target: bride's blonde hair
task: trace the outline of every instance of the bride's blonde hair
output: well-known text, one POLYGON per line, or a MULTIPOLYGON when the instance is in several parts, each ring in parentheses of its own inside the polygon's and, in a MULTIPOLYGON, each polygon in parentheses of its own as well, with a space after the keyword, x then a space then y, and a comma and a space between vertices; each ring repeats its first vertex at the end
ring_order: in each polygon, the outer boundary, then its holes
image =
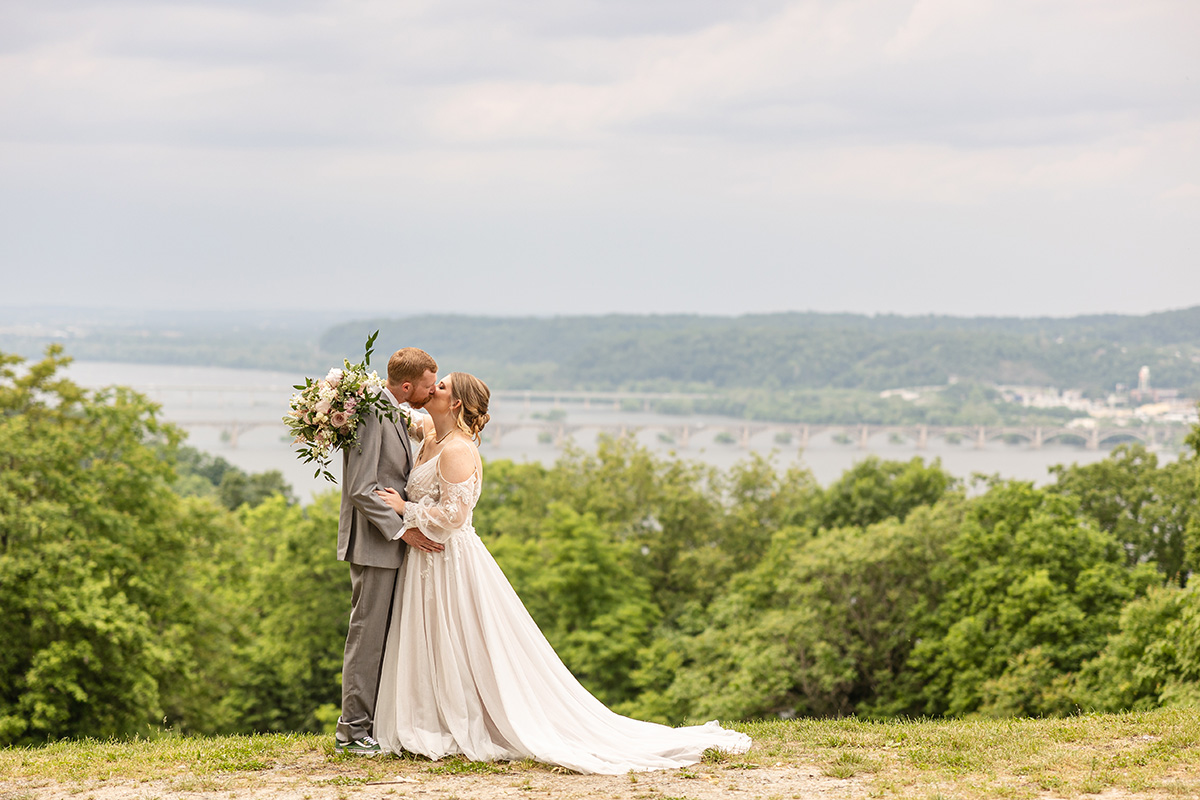
POLYGON ((490 419, 488 412, 488 405, 490 398, 490 390, 484 382, 469 373, 455 372, 449 375, 451 386, 451 395, 454 400, 460 401, 456 418, 456 426, 477 441, 481 442, 481 432, 490 419))

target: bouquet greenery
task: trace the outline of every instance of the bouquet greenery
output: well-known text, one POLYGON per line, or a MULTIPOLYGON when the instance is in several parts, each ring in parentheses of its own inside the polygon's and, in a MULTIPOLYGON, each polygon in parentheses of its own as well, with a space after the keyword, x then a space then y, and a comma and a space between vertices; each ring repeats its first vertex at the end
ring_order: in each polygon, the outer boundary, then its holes
POLYGON ((316 462, 318 466, 313 476, 323 475, 329 482, 337 482, 329 469, 333 451, 345 447, 357 446, 359 426, 365 413, 394 420, 398 410, 383 394, 385 382, 375 371, 368 371, 374 343, 380 331, 376 330, 367 338, 363 360, 355 365, 345 359, 343 368, 332 368, 323 379, 305 378, 305 383, 293 386, 299 391, 290 398, 290 411, 282 419, 294 436, 293 444, 298 445, 297 455, 305 463, 316 462))

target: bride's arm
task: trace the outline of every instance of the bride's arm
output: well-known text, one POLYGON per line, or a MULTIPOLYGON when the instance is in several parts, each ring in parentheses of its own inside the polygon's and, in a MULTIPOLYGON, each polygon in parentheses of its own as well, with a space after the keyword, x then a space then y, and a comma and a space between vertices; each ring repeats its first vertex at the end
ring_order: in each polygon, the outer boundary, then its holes
POLYGON ((428 495, 418 502, 408 501, 404 508, 404 529, 417 528, 428 538, 442 544, 466 523, 473 508, 475 497, 474 483, 471 479, 476 470, 475 446, 469 442, 457 441, 447 445, 438 458, 439 499, 435 502, 428 495))

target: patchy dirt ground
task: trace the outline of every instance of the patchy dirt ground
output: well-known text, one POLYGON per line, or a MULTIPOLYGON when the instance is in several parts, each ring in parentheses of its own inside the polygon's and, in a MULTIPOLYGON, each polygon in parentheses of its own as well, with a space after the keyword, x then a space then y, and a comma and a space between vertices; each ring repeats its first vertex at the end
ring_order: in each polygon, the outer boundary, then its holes
POLYGON ((774 800, 867 797, 867 790, 858 780, 823 777, 818 770, 789 767, 749 769, 698 768, 622 776, 588 776, 548 772, 442 775, 415 772, 366 780, 337 773, 315 774, 286 774, 292 770, 198 778, 183 775, 171 780, 133 781, 127 780, 60 782, 43 780, 0 783, 0 800, 49 800, 54 797, 75 800, 149 800, 169 797, 199 800, 213 798, 289 800, 340 800, 352 798, 418 798, 422 800, 478 800, 506 798, 537 800, 541 798, 628 800, 714 800, 726 798, 774 800))
POLYGON ((168 737, 142 741, 65 741, 32 748, 0 748, 0 800, 81 799, 85 800, 224 799, 370 800, 392 798, 443 800, 574 798, 616 800, 706 800, 710 798, 785 800, 892 798, 900 800, 1024 798, 1028 800, 1108 800, 1200 798, 1200 729, 1194 709, 1171 709, 1138 714, 1086 716, 1051 720, 964 720, 881 723, 841 720, 746 723, 756 745, 744 756, 709 755, 702 763, 684 769, 616 776, 581 776, 528 760, 514 763, 483 763, 451 758, 436 762, 410 755, 364 758, 335 754, 327 737, 303 733, 220 737, 168 737))

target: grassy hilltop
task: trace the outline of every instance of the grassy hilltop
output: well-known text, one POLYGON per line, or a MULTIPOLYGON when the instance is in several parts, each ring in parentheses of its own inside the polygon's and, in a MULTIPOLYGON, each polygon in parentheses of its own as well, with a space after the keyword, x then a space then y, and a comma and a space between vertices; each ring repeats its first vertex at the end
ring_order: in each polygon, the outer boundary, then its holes
POLYGON ((736 796, 750 798, 818 797, 1011 798, 1101 796, 1110 797, 1194 797, 1200 790, 1200 731, 1195 710, 1177 709, 1138 714, 1096 715, 1056 720, 983 720, 868 723, 851 719, 756 722, 736 725, 756 741, 748 755, 731 757, 712 752, 701 765, 677 770, 622 776, 579 776, 531 762, 491 764, 452 759, 434 763, 417 757, 368 759, 334 755, 329 736, 281 735, 195 738, 174 737, 126 742, 67 741, 38 748, 0 750, 0 792, 11 797, 81 796, 99 799, 177 795, 195 792, 228 797, 271 796, 317 798, 368 796, 473 797, 688 798, 736 796))

